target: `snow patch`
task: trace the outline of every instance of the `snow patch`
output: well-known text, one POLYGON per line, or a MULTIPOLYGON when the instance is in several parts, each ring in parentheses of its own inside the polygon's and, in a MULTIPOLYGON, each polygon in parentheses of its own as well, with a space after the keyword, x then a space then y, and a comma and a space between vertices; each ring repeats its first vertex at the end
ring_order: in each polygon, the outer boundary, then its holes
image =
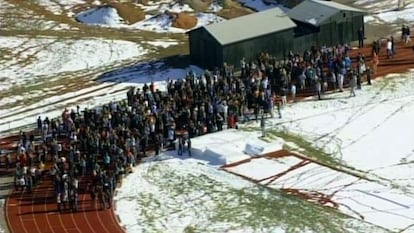
POLYGON ((311 18, 311 19, 306 20, 307 22, 313 25, 317 25, 317 20, 315 18, 311 18))
POLYGON ((171 2, 173 3, 166 4, 166 3, 162 4, 161 3, 159 7, 159 11, 160 13, 169 12, 177 13, 186 12, 194 12, 194 10, 187 4, 182 4, 175 2, 171 2))
POLYGON ((176 41, 147 41, 149 42, 145 42, 147 43, 154 46, 165 48, 175 45, 178 45, 178 42, 176 41))
POLYGON ((87 24, 98 25, 106 26, 110 26, 114 27, 119 26, 123 24, 123 20, 119 15, 116 9, 112 7, 108 6, 103 6, 99 7, 95 7, 81 13, 77 14, 75 18, 80 22, 87 24))

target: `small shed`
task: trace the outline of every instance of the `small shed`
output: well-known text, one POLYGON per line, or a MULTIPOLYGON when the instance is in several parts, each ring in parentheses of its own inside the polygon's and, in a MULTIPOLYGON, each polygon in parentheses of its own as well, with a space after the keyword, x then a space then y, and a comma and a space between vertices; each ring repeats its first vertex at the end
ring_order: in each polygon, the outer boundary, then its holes
POLYGON ((283 58, 293 47, 293 41, 294 29, 296 25, 281 9, 276 7, 271 9, 212 24, 195 29, 188 32, 189 36, 190 57, 194 63, 204 68, 211 69, 211 68, 220 67, 225 63, 239 68, 240 61, 243 57, 248 61, 254 60, 261 52, 266 52, 276 57, 283 58))
POLYGON ((314 0, 306 0, 287 12, 287 15, 298 25, 295 31, 295 42, 294 49, 297 51, 302 51, 305 49, 309 49, 312 45, 321 46, 332 46, 338 44, 350 43, 358 40, 358 29, 360 28, 364 29, 364 16, 366 12, 362 10, 332 1, 314 0))

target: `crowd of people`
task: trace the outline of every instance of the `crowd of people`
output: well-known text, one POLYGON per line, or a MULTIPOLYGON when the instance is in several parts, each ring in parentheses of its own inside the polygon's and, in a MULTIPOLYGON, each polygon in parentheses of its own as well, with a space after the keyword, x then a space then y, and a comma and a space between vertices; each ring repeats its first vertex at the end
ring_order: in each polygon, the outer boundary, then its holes
POLYGON ((375 62, 368 64, 367 60, 364 54, 360 53, 352 59, 349 54, 350 47, 346 45, 339 45, 331 48, 319 48, 313 47, 302 54, 297 54, 290 52, 286 60, 280 62, 269 55, 263 53, 255 63, 246 64, 243 59, 241 62, 242 72, 242 76, 252 77, 250 70, 256 70, 253 76, 265 80, 269 80, 271 93, 275 93, 278 98, 282 106, 287 104, 287 96, 290 95, 291 100, 294 101, 298 92, 313 90, 318 99, 322 99, 322 95, 328 91, 344 91, 344 85, 349 85, 351 92, 350 96, 355 96, 355 88, 361 89, 362 83, 364 80, 371 86, 371 79, 377 69, 372 70, 371 66, 374 67, 375 62))
POLYGON ((255 120, 264 115, 272 117, 276 105, 281 118, 280 109, 290 101, 296 101, 296 93, 313 91, 318 98, 322 99, 322 94, 328 91, 343 91, 345 83, 351 87, 350 95, 355 97, 355 89, 360 87, 365 78, 370 85, 371 76, 376 70, 373 63, 373 72, 367 63, 363 53, 354 58, 349 57, 350 48, 346 45, 340 45, 330 48, 321 48, 313 47, 302 54, 290 52, 285 60, 280 61, 265 53, 260 54, 255 61, 240 60, 240 73, 236 75, 233 67, 224 64, 222 68, 198 74, 190 72, 180 80, 168 80, 167 91, 159 91, 154 83, 145 84, 142 88, 130 87, 124 101, 106 103, 101 108, 91 109, 65 109, 59 119, 37 118, 37 129, 28 135, 21 131, 16 168, 16 189, 24 189, 29 191, 43 180, 46 172, 51 176, 54 185, 56 201, 59 212, 67 209, 78 211, 78 194, 80 189, 91 193, 91 199, 99 201, 101 209, 110 208, 114 189, 121 180, 122 176, 129 172, 149 152, 158 154, 167 149, 178 149, 178 156, 191 156, 191 139, 201 135, 222 130, 226 128, 238 128, 237 123, 249 120, 255 120), (45 164, 51 164, 48 168, 45 164))

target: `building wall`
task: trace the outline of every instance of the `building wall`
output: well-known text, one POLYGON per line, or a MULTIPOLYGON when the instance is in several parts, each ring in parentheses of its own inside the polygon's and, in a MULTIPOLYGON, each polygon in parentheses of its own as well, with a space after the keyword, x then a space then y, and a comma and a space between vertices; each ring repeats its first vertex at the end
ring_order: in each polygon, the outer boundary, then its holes
POLYGON ((314 33, 309 33, 311 34, 307 34, 299 36, 294 38, 294 47, 292 51, 301 55, 302 55, 305 50, 309 50, 310 49, 312 45, 319 46, 320 46, 318 39, 319 39, 318 34, 314 33))
POLYGON ((267 53, 280 59, 284 58, 287 54, 293 47, 293 29, 289 29, 287 30, 244 41, 228 45, 225 46, 223 50, 223 61, 230 65, 232 65, 238 69, 240 65, 240 60, 244 57, 247 62, 252 61, 256 61, 261 52, 267 53))
POLYGON ((361 13, 355 12, 343 11, 333 16, 330 20, 330 23, 332 28, 331 33, 335 33, 337 38, 337 42, 342 44, 345 43, 349 43, 358 40, 358 36, 357 32, 360 27, 364 27, 363 16, 361 13))
MULTIPOLYGON (((350 43, 358 40, 358 36, 357 32, 360 27, 364 27, 363 19, 363 15, 359 13, 351 12, 341 12, 331 17, 329 21, 324 24, 319 26, 318 29, 313 32, 306 33, 295 37, 294 46, 295 51, 299 52, 309 48, 313 45, 320 46, 334 46, 338 44, 350 43)), ((301 23, 297 23, 299 27, 306 27, 313 28, 312 26, 301 23)), ((310 31, 305 28, 300 31, 310 31)))
POLYGON ((189 32, 189 37, 190 57, 192 62, 202 67, 207 68, 214 68, 218 64, 223 64, 223 56, 222 47, 204 28, 200 28, 189 32))

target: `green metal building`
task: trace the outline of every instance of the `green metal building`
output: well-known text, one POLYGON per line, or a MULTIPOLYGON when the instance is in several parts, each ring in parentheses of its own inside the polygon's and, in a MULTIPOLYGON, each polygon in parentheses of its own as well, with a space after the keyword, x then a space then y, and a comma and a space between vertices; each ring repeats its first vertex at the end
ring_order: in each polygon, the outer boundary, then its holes
POLYGON ((293 47, 294 30, 296 25, 281 9, 276 7, 271 9, 221 22, 212 24, 195 29, 188 32, 189 36, 190 57, 194 63, 204 68, 211 69, 217 67, 221 67, 225 63, 232 65, 237 69, 240 64, 240 60, 244 57, 246 61, 255 60, 261 52, 266 52, 278 58, 283 58, 293 47))
POLYGON ((313 0, 306 0, 287 12, 287 15, 298 25, 295 29, 294 48, 295 51, 300 52, 310 48, 312 45, 319 46, 333 46, 339 44, 349 43, 358 40, 358 29, 362 27, 364 30, 364 19, 365 11, 338 3, 333 1, 313 0))

